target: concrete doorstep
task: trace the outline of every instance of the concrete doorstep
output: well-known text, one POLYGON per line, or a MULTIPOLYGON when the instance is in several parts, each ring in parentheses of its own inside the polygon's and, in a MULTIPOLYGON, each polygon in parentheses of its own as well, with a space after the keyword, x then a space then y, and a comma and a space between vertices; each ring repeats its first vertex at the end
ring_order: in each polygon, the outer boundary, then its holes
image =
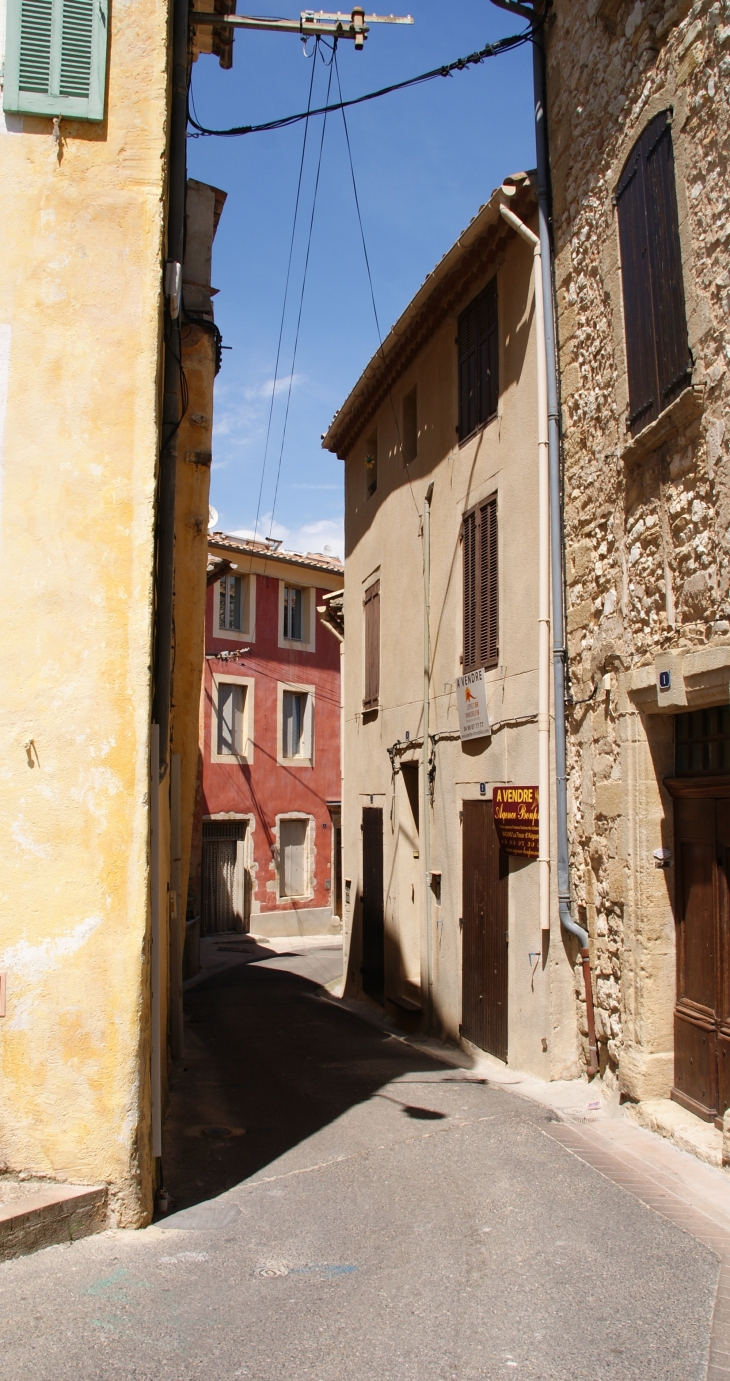
POLYGON ((0 1175, 0 1262, 31 1253, 51 1245, 67 1243, 106 1229, 108 1222, 106 1185, 74 1185, 42 1180, 23 1180, 11 1175, 0 1175))
POLYGON ((641 1126, 670 1140, 681 1149, 710 1165, 720 1168, 724 1166, 723 1147, 723 1133, 711 1123, 706 1122, 669 1099, 649 1099, 635 1105, 627 1105, 624 1110, 624 1116, 641 1126))

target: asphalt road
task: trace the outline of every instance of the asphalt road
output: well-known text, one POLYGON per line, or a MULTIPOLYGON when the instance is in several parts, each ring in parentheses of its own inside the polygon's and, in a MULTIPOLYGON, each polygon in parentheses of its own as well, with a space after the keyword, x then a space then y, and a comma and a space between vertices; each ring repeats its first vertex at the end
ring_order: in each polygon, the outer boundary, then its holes
MULTIPOLYGON (((485 1381, 513 1375, 537 1381, 699 1381, 704 1378, 718 1264, 705 1248, 571 1155, 546 1134, 547 1110, 423 1056, 323 997, 321 988, 301 975, 302 960, 265 959, 263 964, 241 964, 206 980, 187 994, 187 1056, 176 1075, 165 1146, 166 1178, 180 1210, 142 1233, 113 1232, 0 1265, 0 1379, 39 1381, 121 1378, 137 1381, 229 1381, 485 1381)), ((321 982, 328 963, 320 953, 310 966, 321 982)))

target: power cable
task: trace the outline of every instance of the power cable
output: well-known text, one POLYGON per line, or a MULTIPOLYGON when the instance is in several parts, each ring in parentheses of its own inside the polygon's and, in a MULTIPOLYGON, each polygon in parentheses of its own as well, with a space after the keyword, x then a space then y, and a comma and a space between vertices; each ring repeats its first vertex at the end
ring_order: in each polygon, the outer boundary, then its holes
MULTIPOLYGON (((341 110, 349 161, 355 204, 364 256, 379 344, 379 348, 383 363, 387 367, 374 290, 355 176, 349 132, 344 108, 347 103, 343 102, 339 70, 335 47, 333 58, 340 97, 339 108, 341 110)), ((396 410, 390 387, 388 387, 388 394, 392 409, 398 438, 398 449, 402 455, 402 438, 396 410)), ((413 489, 408 463, 405 467, 411 494, 417 514, 419 514, 418 506, 413 489)))
MULTIPOLYGON (((272 507, 269 538, 272 534, 288 420, 300 330, 312 239, 314 222, 327 121, 326 113, 323 120, 312 205, 299 306, 284 420, 274 496, 272 507)), ((329 64, 329 73, 326 98, 329 102, 336 46, 335 39, 333 59, 329 64)))
POLYGON ((188 118, 196 133, 188 134, 190 138, 213 136, 222 137, 232 137, 280 129, 321 114, 326 115, 331 112, 360 104, 441 77, 447 77, 456 71, 461 71, 473 65, 478 65, 488 58, 495 57, 531 42, 536 26, 530 25, 529 29, 486 45, 478 51, 415 77, 351 99, 293 115, 254 125, 245 125, 223 129, 211 129, 201 125, 194 113, 188 118))
MULTIPOLYGON (((300 201, 309 125, 308 117, 305 126, 298 178, 286 276, 283 303, 276 355, 275 368, 267 427, 253 538, 255 543, 257 533, 267 461, 280 360, 287 305, 293 254, 300 201)), ((316 48, 312 58, 312 68, 308 98, 308 110, 310 110, 316 66, 316 48)), ((253 559, 253 552, 250 561, 249 575, 253 559)))

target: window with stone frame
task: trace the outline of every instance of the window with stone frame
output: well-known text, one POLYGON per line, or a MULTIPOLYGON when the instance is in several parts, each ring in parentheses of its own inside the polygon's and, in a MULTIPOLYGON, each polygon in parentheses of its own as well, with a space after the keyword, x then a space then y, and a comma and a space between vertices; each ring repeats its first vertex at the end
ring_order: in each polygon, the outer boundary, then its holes
POLYGON ((658 417, 691 381, 693 362, 688 342, 670 111, 664 110, 648 124, 636 142, 624 166, 615 194, 618 218, 629 395, 628 429, 634 437, 658 417))

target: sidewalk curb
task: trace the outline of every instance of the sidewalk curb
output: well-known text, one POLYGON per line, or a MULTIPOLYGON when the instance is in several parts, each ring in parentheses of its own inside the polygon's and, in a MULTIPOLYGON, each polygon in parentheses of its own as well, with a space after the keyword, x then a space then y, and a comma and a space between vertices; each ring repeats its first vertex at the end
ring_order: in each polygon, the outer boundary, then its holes
POLYGON ((0 1262, 31 1253, 51 1245, 71 1242, 106 1229, 108 1225, 106 1185, 87 1186, 49 1185, 48 1190, 37 1191, 26 1198, 0 1208, 0 1262))
POLYGON ((700 1242, 718 1258, 719 1269, 709 1346, 707 1381, 730 1381, 730 1231, 724 1228, 662 1181, 662 1173, 646 1173, 631 1164, 631 1159, 599 1146, 585 1133, 564 1123, 557 1123, 541 1128, 543 1134, 558 1142, 569 1152, 668 1221, 700 1242))

